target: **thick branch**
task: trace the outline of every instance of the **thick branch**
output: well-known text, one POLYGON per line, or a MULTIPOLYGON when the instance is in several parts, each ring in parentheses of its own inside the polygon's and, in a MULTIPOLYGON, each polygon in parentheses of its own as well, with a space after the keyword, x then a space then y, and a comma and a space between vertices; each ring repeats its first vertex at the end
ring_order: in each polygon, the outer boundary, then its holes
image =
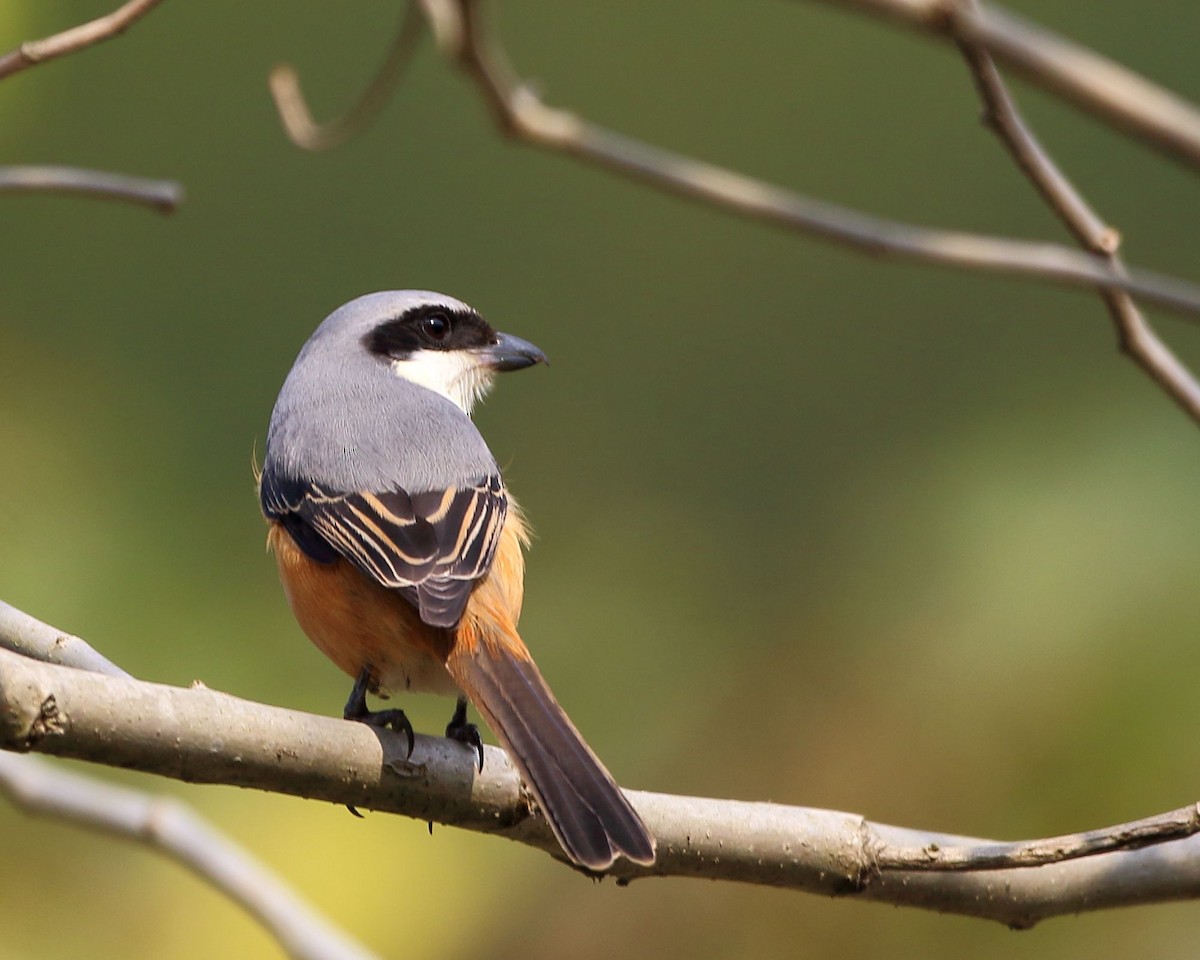
POLYGON ((23 43, 19 47, 0 56, 0 80, 27 68, 79 50, 120 34, 134 22, 146 14, 162 0, 130 0, 118 9, 104 16, 43 39, 23 43))
POLYGON ((180 184, 173 181, 148 179, 101 171, 59 166, 0 166, 0 192, 46 192, 86 196, 144 204, 165 213, 173 212, 183 203, 184 191, 180 184))
MULTIPOLYGON (((0 650, 0 747, 73 757, 198 782, 240 785, 395 813, 507 837, 556 855, 559 849, 543 819, 532 810, 505 752, 488 747, 482 775, 460 743, 420 735, 410 759, 403 738, 361 725, 252 703, 202 688, 186 690, 44 664, 0 650)), ((950 874, 939 867, 937 849, 974 848, 995 861, 996 846, 984 841, 873 824, 854 814, 765 804, 630 792, 630 796, 659 842, 659 860, 650 871, 621 862, 612 874, 622 881, 653 875, 735 880, 833 895, 847 895, 1027 925, 1045 917, 1106 907, 1200 896, 1200 839, 1056 863, 1033 869, 950 874)), ((1195 831, 1197 818, 1179 814, 1164 817, 1157 838, 1195 831)), ((1090 840, 1051 855, 1088 853, 1090 840)), ((1147 842, 1143 829, 1131 835, 1131 844, 1147 842)))
POLYGON ((310 905, 297 898, 280 879, 179 802, 104 783, 53 766, 34 757, 0 754, 0 791, 29 813, 61 819, 142 843, 170 857, 250 912, 277 940, 289 956, 298 960, 373 960, 373 955, 325 922, 310 905))

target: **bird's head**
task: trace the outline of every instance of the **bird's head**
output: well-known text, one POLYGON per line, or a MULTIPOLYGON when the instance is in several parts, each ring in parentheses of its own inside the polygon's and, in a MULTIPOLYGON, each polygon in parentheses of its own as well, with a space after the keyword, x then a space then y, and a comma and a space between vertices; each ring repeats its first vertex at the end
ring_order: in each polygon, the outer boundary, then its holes
POLYGON ((521 369, 547 361, 543 352, 532 344, 513 335, 497 332, 475 309, 454 298, 433 292, 408 290, 368 294, 341 307, 322 323, 304 350, 311 351, 355 350, 367 354, 373 362, 386 366, 392 374, 446 397, 469 415, 475 403, 489 391, 496 373, 521 369))

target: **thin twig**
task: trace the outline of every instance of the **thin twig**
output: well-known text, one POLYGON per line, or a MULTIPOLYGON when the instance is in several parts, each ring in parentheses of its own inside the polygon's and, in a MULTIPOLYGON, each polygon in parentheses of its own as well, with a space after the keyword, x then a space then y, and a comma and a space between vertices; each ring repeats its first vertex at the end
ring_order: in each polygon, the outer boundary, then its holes
POLYGON ((1119 271, 1104 258, 1048 243, 1040 243, 904 224, 826 203, 771 184, 613 133, 567 112, 547 107, 533 90, 515 80, 502 55, 485 36, 479 19, 478 0, 421 0, 441 48, 454 43, 453 55, 478 86, 502 131, 522 141, 593 162, 622 175, 746 216, 817 236, 875 256, 891 256, 966 269, 1036 278, 1070 286, 1120 288, 1169 310, 1186 314, 1200 314, 1200 285, 1139 270, 1119 271))
POLYGON ((1021 18, 995 4, 981 4, 969 11, 953 10, 948 0, 824 0, 837 6, 857 8, 873 15, 920 29, 950 42, 966 42, 985 51, 1051 93, 1070 100, 1112 126, 1151 143, 1175 159, 1200 168, 1200 109, 1167 89, 1092 50, 1021 18))
POLYGON ((178 862, 254 916, 294 960, 375 960, 374 956, 328 923, 311 906, 297 897, 276 875, 178 801, 104 783, 54 766, 35 757, 0 754, 0 791, 28 813, 52 817, 144 844, 178 862))
MULTIPOLYGON (((183 188, 177 182, 128 176, 101 171, 59 166, 0 166, 0 192, 52 192, 145 204, 164 213, 174 212, 183 202, 183 188)), ((0 57, 0 80, 27 68, 77 51, 119 34, 159 4, 162 0, 131 0, 118 9, 104 16, 43 39, 26 42, 0 57)))
POLYGON ((979 871, 1041 866, 1121 850, 1130 850, 1200 834, 1200 805, 1193 804, 1176 810, 1113 827, 1043 839, 1005 843, 950 846, 934 843, 921 848, 893 847, 882 849, 875 855, 880 870, 979 871))
MULTIPOLYGON (((531 809, 516 772, 502 750, 486 747, 483 773, 460 743, 419 735, 410 758, 404 738, 358 724, 256 704, 200 687, 186 690, 55 666, 0 650, 0 748, 68 756, 197 782, 228 783, 390 812, 507 837, 558 856, 558 846, 544 820, 531 809), (156 717, 152 730, 143 720, 156 717)), ((1123 905, 1200 898, 1200 817, 1191 809, 1074 837, 1009 844, 877 824, 853 814, 768 804, 630 792, 630 797, 658 840, 659 860, 649 871, 621 861, 611 874, 623 883, 644 876, 686 876, 740 881, 933 909, 1026 926, 1051 916, 1123 905), (1045 864, 1033 871, 1013 865, 1045 864)))
POLYGON ((135 177, 102 171, 69 167, 40 165, 36 166, 12 166, 0 167, 0 192, 47 192, 86 196, 144 204, 165 213, 175 212, 184 200, 184 189, 178 182, 135 177))
POLYGON ((43 39, 22 43, 19 47, 0 56, 0 80, 27 68, 79 50, 118 35, 160 3, 162 0, 130 0, 118 9, 104 16, 43 39))
POLYGON ((358 100, 347 113, 324 124, 315 122, 304 98, 297 71, 290 64, 280 64, 273 69, 268 78, 269 88, 286 134, 295 145, 309 151, 323 151, 341 146, 366 128, 378 114, 396 87, 414 52, 425 23, 415 1, 411 0, 385 60, 358 100))
MULTIPOLYGON (((1120 237, 1117 231, 1105 223, 1048 154, 1024 120, 1003 81, 990 54, 972 41, 962 40, 960 48, 976 82, 984 108, 984 120, 1001 141, 1053 211, 1083 246, 1106 258, 1115 271, 1124 272, 1125 266, 1118 252, 1120 237)), ((1158 336, 1127 291, 1109 287, 1099 291, 1118 329, 1122 349, 1140 365, 1189 416, 1200 422, 1200 383, 1158 336)), ((953 21, 977 15, 978 3, 965 0, 954 7, 953 21)), ((959 35, 967 34, 954 28, 959 35)))

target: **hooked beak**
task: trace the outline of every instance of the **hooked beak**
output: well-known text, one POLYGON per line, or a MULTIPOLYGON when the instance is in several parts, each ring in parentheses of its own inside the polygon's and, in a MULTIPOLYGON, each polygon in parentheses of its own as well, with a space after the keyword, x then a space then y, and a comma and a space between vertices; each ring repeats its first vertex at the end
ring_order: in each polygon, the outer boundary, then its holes
POLYGON ((535 345, 518 337, 504 333, 498 333, 496 342, 477 351, 485 365, 498 372, 518 370, 538 364, 547 362, 545 354, 535 345))

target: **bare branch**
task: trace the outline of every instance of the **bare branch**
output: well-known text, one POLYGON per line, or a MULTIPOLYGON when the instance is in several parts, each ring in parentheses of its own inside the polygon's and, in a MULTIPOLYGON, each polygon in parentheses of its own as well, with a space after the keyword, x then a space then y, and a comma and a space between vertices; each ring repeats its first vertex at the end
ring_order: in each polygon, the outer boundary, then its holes
MULTIPOLYGON (((181 863, 248 910, 273 934, 290 956, 307 960, 367 960, 371 955, 320 919, 311 906, 302 902, 277 878, 179 802, 101 783, 80 775, 58 770, 34 758, 0 754, 0 791, 29 813, 56 817, 150 845, 181 863)), ((130 679, 130 675, 78 637, 66 634, 0 600, 0 646, 33 659, 112 677, 130 679)))
MULTIPOLYGON (((1120 243, 1119 233, 1103 221, 1046 152, 1021 116, 990 55, 982 47, 964 40, 960 47, 976 81, 985 109, 984 118, 1047 203, 1082 245, 1107 259, 1115 270, 1124 272, 1125 266, 1117 251, 1120 243)), ((1157 335, 1128 292, 1109 287, 1100 293, 1117 327, 1123 350, 1143 368, 1188 415, 1200 422, 1200 383, 1157 335)), ((974 16, 979 8, 977 3, 968 0, 955 7, 954 19, 974 16)))
POLYGON ((118 35, 160 3, 162 0, 130 0, 118 9, 104 16, 43 39, 23 43, 19 47, 0 56, 0 80, 27 68, 79 50, 118 35))
POLYGON ((148 179, 100 171, 58 166, 0 166, 0 192, 47 192, 89 196, 144 204, 165 213, 173 212, 183 203, 184 191, 180 184, 173 181, 148 179))
POLYGON ((1073 101, 1103 121, 1152 144, 1184 163, 1200 167, 1200 112, 1195 105, 1108 58, 992 4, 961 10, 945 0, 824 0, 839 6, 850 6, 892 21, 902 22, 952 42, 967 43, 985 51, 1050 92, 1073 101))
MULTIPOLYGON (((174 212, 183 202, 183 188, 177 182, 128 176, 101 171, 59 166, 0 166, 0 192, 49 192, 87 196, 144 204, 165 213, 174 212)), ((116 36, 155 7, 162 0, 131 0, 112 13, 44 39, 24 43, 0 57, 0 80, 27 68, 85 48, 103 40, 116 36)))
MULTIPOLYGON (((441 738, 418 736, 411 758, 404 738, 357 724, 252 703, 200 687, 186 690, 44 664, 0 650, 0 748, 31 750, 166 775, 187 781, 239 785, 389 812, 507 837, 558 856, 558 846, 543 818, 534 811, 504 751, 488 746, 482 774, 463 745, 441 738)), ((621 861, 611 874, 623 883, 644 876, 686 876, 740 881, 926 908, 1026 926, 1046 917, 1114 906, 1200 897, 1200 836, 1144 849, 1088 855, 1194 833, 1200 822, 1192 809, 1077 837, 1012 845, 875 824, 853 814, 768 804, 681 797, 630 791, 629 796, 658 840, 659 860, 649 871, 621 861), (1011 863, 1048 863, 1036 869, 991 869, 981 872, 950 872, 1011 863)))
POLYGON ((746 216, 816 236, 874 256, 888 256, 967 269, 1041 279, 1069 286, 1122 289, 1173 312, 1200 314, 1200 285, 1136 269, 1120 270, 1103 258, 1057 245, 930 228, 888 220, 820 201, 771 184, 619 135, 587 122, 573 114, 546 106, 530 87, 518 82, 481 27, 477 0, 421 0, 440 47, 473 78, 503 132, 519 140, 596 163, 621 175, 746 216))
POLYGON ((179 802, 112 785, 54 767, 38 758, 0 754, 0 791, 28 813, 57 818, 145 844, 181 864, 252 914, 295 960, 375 960, 373 955, 330 925, 311 906, 298 898, 277 876, 179 802))
POLYGON ((268 77, 268 84, 286 134, 296 146, 311 151, 323 151, 341 146, 367 127, 386 103, 399 81, 414 52, 423 27, 423 21, 416 2, 412 0, 406 10, 399 30, 384 62, 359 99, 347 113, 325 124, 317 124, 304 98, 297 71, 287 63, 276 66, 268 77))
POLYGON ((116 677, 129 678, 131 675, 96 651, 81 638, 59 630, 0 600, 0 646, 21 655, 41 661, 116 677))
POLYGON ((1200 832, 1200 805, 1193 804, 1177 810, 1113 827, 1037 840, 949 847, 934 843, 921 848, 895 847, 877 851, 876 865, 882 870, 977 871, 1042 866, 1119 850, 1130 850, 1149 845, 1190 837, 1200 832))

